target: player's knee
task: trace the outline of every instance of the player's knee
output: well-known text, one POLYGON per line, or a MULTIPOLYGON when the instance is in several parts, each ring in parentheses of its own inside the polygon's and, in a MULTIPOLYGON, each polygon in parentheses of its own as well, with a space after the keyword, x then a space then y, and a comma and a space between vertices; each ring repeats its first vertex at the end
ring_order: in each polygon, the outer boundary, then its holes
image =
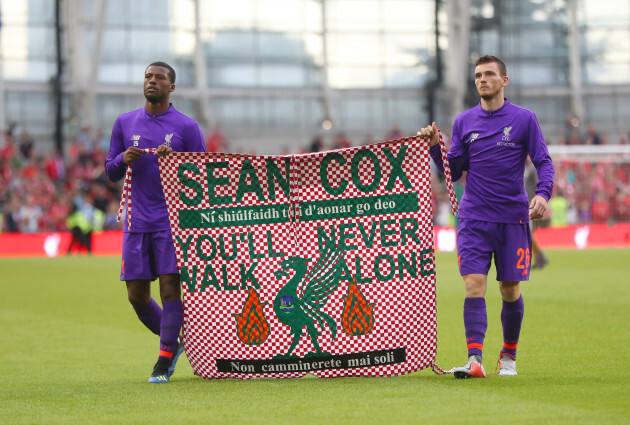
POLYGON ((128 299, 130 303, 134 308, 135 309, 143 308, 144 307, 150 303, 150 296, 147 297, 146 295, 134 292, 128 291, 128 299))
POLYGON ((463 275, 466 292, 466 297, 485 297, 487 284, 486 281, 486 277, 483 275, 470 274, 470 275, 463 275))
POLYGON ((501 281, 500 284, 500 288, 501 294, 503 299, 509 302, 513 302, 519 298, 521 294, 520 287, 520 282, 505 282, 501 281))
POLYGON ((160 275, 160 296, 163 301, 173 301, 181 299, 181 287, 180 282, 179 275, 160 275))
POLYGON ((128 281, 127 284, 127 289, 128 299, 132 306, 136 309, 144 307, 150 303, 151 299, 150 289, 149 284, 145 284, 137 281, 128 281))

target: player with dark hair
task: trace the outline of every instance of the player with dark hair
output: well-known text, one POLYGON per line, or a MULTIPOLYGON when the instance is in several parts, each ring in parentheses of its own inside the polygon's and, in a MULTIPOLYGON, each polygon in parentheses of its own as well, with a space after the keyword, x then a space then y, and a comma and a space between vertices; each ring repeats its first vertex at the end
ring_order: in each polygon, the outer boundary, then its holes
POLYGON ((158 359, 148 383, 168 383, 183 349, 180 337, 183 320, 183 310, 180 279, 167 209, 159 174, 158 161, 154 155, 146 155, 146 149, 157 148, 157 156, 164 156, 174 151, 193 152, 205 152, 204 138, 199 125, 192 119, 177 111, 170 102, 170 95, 175 89, 175 70, 165 62, 155 62, 146 67, 144 81, 145 107, 119 116, 113 126, 109 153, 104 166, 110 181, 118 181, 124 177, 128 166, 133 165, 131 200, 132 210, 130 230, 124 225, 122 262, 120 279, 126 281, 128 298, 141 322, 150 330, 160 337, 160 347, 158 359), (150 283, 158 277, 162 307, 151 297, 150 283))
MULTIPOLYGON (((503 332, 503 346, 500 353, 500 375, 517 375, 515 361, 524 310, 520 281, 529 280, 531 250, 531 238, 529 220, 541 218, 547 209, 553 187, 554 169, 542 132, 534 113, 511 103, 504 97, 504 90, 509 82, 505 64, 496 56, 483 56, 477 61, 474 75, 476 88, 481 99, 478 105, 460 114, 454 122, 451 145, 448 155, 453 181, 458 180, 466 170, 466 186, 460 205, 457 244, 459 269, 465 284, 464 321, 469 360, 465 366, 454 369, 455 378, 486 377, 482 363, 482 352, 487 326, 487 316, 485 299, 488 273, 493 255, 503 303, 501 317, 503 332), (536 194, 529 205, 524 185, 524 168, 528 154, 539 173, 536 194)), ((417 134, 430 139, 430 153, 438 168, 443 172, 443 166, 436 124, 432 123, 417 134)))

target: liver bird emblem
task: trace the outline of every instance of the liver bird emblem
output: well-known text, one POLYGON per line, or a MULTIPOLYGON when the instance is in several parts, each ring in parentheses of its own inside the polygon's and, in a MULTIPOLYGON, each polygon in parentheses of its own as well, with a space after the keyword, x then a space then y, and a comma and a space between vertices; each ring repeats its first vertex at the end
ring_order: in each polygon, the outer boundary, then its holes
POLYGON ((306 354, 306 357, 321 356, 328 356, 332 354, 323 352, 320 347, 317 338, 320 334, 316 326, 323 330, 326 324, 331 331, 333 341, 337 334, 337 326, 333 318, 322 311, 330 296, 338 287, 341 275, 338 263, 343 254, 332 247, 326 246, 319 259, 309 271, 307 266, 311 259, 296 256, 287 258, 280 263, 281 268, 274 272, 278 280, 290 275, 290 269, 294 271, 293 276, 281 289, 274 300, 273 306, 274 311, 280 322, 290 327, 290 331, 293 336, 292 342, 286 354, 277 355, 273 358, 292 358, 297 356, 291 354, 298 344, 304 327, 316 351, 306 354))

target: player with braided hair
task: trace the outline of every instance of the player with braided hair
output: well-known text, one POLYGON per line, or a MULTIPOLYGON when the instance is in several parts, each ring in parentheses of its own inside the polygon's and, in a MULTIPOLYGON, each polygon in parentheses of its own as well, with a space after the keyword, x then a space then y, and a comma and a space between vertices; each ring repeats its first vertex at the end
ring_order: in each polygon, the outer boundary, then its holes
POLYGON ((159 355, 148 383, 167 383, 174 371, 177 360, 183 351, 180 333, 183 322, 183 310, 180 279, 170 226, 167 208, 159 175, 158 160, 155 155, 147 155, 147 149, 155 150, 156 156, 164 156, 174 151, 191 152, 206 152, 204 138, 199 125, 192 119, 177 111, 170 102, 170 95, 175 89, 175 69, 163 62, 154 62, 146 68, 144 78, 145 107, 119 116, 114 123, 109 152, 105 165, 107 176, 112 181, 118 181, 124 177, 129 167, 133 164, 133 190, 127 206, 133 205, 130 226, 124 225, 122 261, 120 280, 126 281, 128 298, 141 322, 150 330, 161 338, 159 355), (151 297, 150 282, 158 277, 162 307, 151 297))

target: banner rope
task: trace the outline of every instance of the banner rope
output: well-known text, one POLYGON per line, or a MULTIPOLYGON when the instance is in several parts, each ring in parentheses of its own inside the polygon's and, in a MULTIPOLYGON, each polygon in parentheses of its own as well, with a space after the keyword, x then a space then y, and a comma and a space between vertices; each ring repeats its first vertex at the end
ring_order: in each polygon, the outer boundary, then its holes
POLYGON ((449 164, 447 153, 443 139, 442 133, 439 129, 438 131, 440 148, 442 156, 444 172, 446 183, 447 190, 451 207, 451 211, 454 216, 458 216, 457 215, 459 208, 457 197, 454 190, 450 167, 450 162, 449 164))
POLYGON ((441 375, 452 374, 455 368, 449 369, 451 370, 446 371, 442 369, 434 362, 432 363, 431 364, 431 368, 434 373, 438 375, 441 375))
MULTIPOLYGON (((122 191, 120 204, 117 216, 117 222, 121 222, 123 213, 126 206, 127 218, 127 226, 128 230, 131 230, 131 213, 132 209, 131 194, 132 185, 131 187, 132 177, 132 165, 134 164, 129 164, 125 176, 122 191)), ((157 152, 157 148, 147 148, 143 150, 148 153, 153 153, 157 152)))
POLYGON ((300 214, 299 207, 299 195, 298 190, 299 176, 297 176, 298 170, 295 156, 291 155, 289 159, 289 198, 288 215, 291 232, 294 234, 296 243, 301 244, 302 239, 299 234, 299 227, 297 223, 300 214))

